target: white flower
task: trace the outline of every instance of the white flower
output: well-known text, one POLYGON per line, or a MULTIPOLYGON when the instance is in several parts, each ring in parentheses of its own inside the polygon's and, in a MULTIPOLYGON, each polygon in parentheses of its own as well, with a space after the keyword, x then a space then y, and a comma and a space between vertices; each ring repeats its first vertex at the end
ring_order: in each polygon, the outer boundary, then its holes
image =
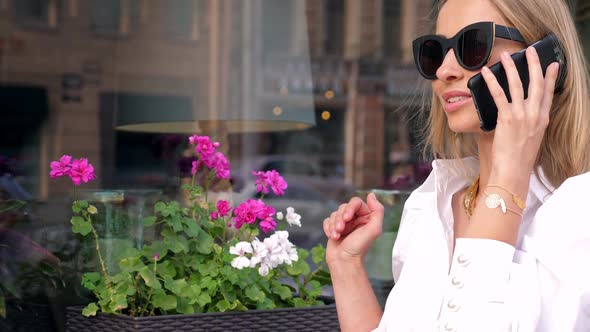
POLYGON ((266 258, 268 254, 268 250, 264 244, 264 243, 260 241, 256 238, 252 243, 252 246, 254 250, 250 261, 250 267, 252 268, 254 267, 264 259, 266 258))
POLYGON ((292 207, 288 207, 287 210, 286 220, 290 226, 297 225, 295 226, 301 227, 301 216, 298 214, 294 212, 294 208, 292 207))
POLYGON ((250 267, 250 260, 244 256, 247 253, 252 253, 252 245, 247 242, 243 241, 238 243, 234 246, 230 247, 230 254, 238 255, 238 257, 234 258, 231 263, 232 267, 242 270, 245 267, 250 267))
POLYGON ((249 242, 243 241, 238 243, 234 246, 230 247, 230 254, 232 254, 242 256, 246 253, 252 253, 253 249, 252 250, 252 246, 249 242))
POLYGON ((281 213, 280 211, 276 213, 276 216, 277 220, 283 220, 284 217, 282 211, 281 213))
POLYGON ((258 270, 259 274, 264 277, 268 275, 270 270, 268 265, 262 263, 258 270))
POLYGON ((264 244, 268 251, 267 258, 269 262, 270 267, 275 268, 279 265, 283 263, 284 259, 283 254, 283 250, 277 237, 276 234, 274 234, 264 240, 264 244))
POLYGON ((250 261, 247 257, 241 256, 237 256, 239 257, 234 258, 231 263, 232 267, 236 268, 240 270, 244 268, 245 267, 249 267, 250 265, 250 261))
POLYGON ((298 261, 298 253, 296 249, 297 248, 291 248, 288 253, 290 262, 291 261, 298 261))

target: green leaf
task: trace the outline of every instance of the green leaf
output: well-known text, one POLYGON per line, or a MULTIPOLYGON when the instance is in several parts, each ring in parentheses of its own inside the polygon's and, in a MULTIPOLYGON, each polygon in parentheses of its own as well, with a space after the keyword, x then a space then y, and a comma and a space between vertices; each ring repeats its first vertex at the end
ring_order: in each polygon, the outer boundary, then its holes
POLYGON ((259 309, 264 310, 273 309, 277 307, 274 301, 269 298, 265 298, 262 302, 258 303, 257 304, 256 308, 259 309))
POLYGON ((165 203, 160 201, 161 202, 157 202, 154 207, 155 211, 161 213, 166 209, 166 205, 165 203))
POLYGON ((165 287, 173 293, 177 295, 183 295, 183 292, 185 292, 185 288, 189 286, 185 279, 181 279, 175 280, 168 279, 165 283, 165 287))
POLYGON ((188 287, 187 292, 187 296, 189 300, 189 302, 188 303, 192 305, 193 304, 197 303, 199 301, 199 297, 201 294, 201 289, 199 285, 195 284, 192 284, 188 287))
POLYGON ((175 232, 179 232, 183 230, 183 225, 182 220, 180 216, 175 214, 173 215, 174 212, 170 211, 170 218, 167 219, 168 223, 172 228, 175 232))
POLYGON ((147 286, 157 290, 161 289, 161 285, 153 271, 147 266, 146 266, 139 271, 140 275, 143 279, 147 286))
POLYGON ((220 286, 220 291, 223 297, 230 302, 234 302, 237 298, 234 286, 227 280, 223 282, 221 288, 220 286))
POLYGON ((169 237, 164 241, 167 246, 172 252, 177 253, 184 252, 188 253, 189 251, 188 241, 185 236, 179 235, 177 236, 173 236, 169 237))
POLYGON ((234 268, 228 265, 225 265, 221 270, 222 275, 233 284, 238 284, 241 280, 238 275, 238 274, 234 268))
MULTIPOLYGON (((287 271, 289 275, 297 277, 298 276, 303 275, 307 275, 310 273, 310 269, 308 263, 304 260, 306 259, 299 256, 299 260, 295 262, 290 266, 288 266, 287 271)), ((300 249, 298 250, 299 254, 307 252, 300 249)))
POLYGON ((298 297, 293 299, 294 305, 296 307, 305 307, 307 306, 306 302, 302 299, 298 297))
POLYGON ((317 271, 312 280, 316 280, 320 282, 323 285, 332 285, 331 276, 330 277, 330 272, 324 269, 321 269, 317 271))
POLYGON ((163 292, 158 292, 153 296, 152 301, 154 307, 160 308, 164 310, 171 310, 176 308, 177 306, 177 299, 176 297, 172 295, 168 295, 163 292))
POLYGON ((73 216, 70 221, 73 226, 72 229, 73 232, 85 236, 91 232, 92 231, 92 227, 90 221, 88 221, 79 216, 73 216))
POLYGON ((252 285, 248 287, 247 287, 245 291, 245 295, 252 300, 256 302, 261 302, 266 297, 264 293, 260 289, 257 285, 252 285))
POLYGON ((273 293, 278 294, 282 301, 290 298, 292 297, 292 292, 290 288, 286 286, 282 285, 278 287, 274 289, 273 288, 273 293))
POLYGON ((324 261, 325 257, 325 249, 322 244, 318 244, 311 249, 312 259, 312 260, 316 265, 319 264, 324 261))
POLYGON ((85 307, 82 312, 82 315, 86 317, 95 316, 99 308, 98 307, 96 304, 97 303, 92 302, 85 307))
POLYGON ((81 282, 84 287, 90 290, 94 290, 96 287, 97 283, 101 278, 101 277, 100 273, 96 272, 91 272, 87 273, 84 273, 82 277, 82 282, 81 282))
POLYGON ((209 294, 207 293, 202 293, 197 297, 196 301, 199 305, 203 307, 208 304, 211 303, 211 298, 209 294))
POLYGON ((97 208, 93 205, 89 205, 87 209, 87 212, 91 214, 97 214, 98 212, 97 208))
POLYGON ((230 303, 226 300, 225 299, 218 302, 217 302, 216 306, 219 310, 220 312, 224 312, 230 309, 230 303))
POLYGON ((313 280, 308 283, 309 288, 307 292, 308 295, 315 298, 316 297, 322 294, 322 285, 319 281, 315 280, 313 280))
POLYGON ((113 295, 112 300, 110 307, 111 311, 120 311, 123 309, 127 308, 128 306, 127 298, 125 293, 118 293, 113 295))
POLYGON ((138 271, 145 267, 146 266, 139 257, 126 257, 128 258, 124 258, 119 262, 119 266, 122 272, 131 272, 138 271))
POLYGON ((157 269, 157 275, 161 275, 164 279, 168 278, 173 279, 176 275, 176 271, 174 267, 170 262, 171 261, 165 261, 161 262, 158 262, 157 269))
POLYGON ((87 201, 85 200, 79 200, 78 203, 80 208, 82 209, 86 209, 89 205, 87 201))
POLYGON ((208 234, 205 232, 200 232, 197 237, 196 244, 196 249, 199 253, 206 254, 210 254, 212 251, 212 249, 214 241, 212 237, 208 234))
POLYGON ((166 256, 168 249, 166 244, 162 241, 155 241, 150 245, 145 245, 143 248, 142 253, 148 260, 153 261, 153 257, 155 253, 159 253, 158 254, 161 260, 166 256))
POLYGON ((154 216, 150 216, 143 219, 143 225, 146 227, 152 226, 157 220, 157 217, 154 216))
POLYGON ((198 265, 197 268, 199 273, 204 276, 208 276, 215 277, 218 275, 219 269, 218 265, 211 261, 205 261, 205 262, 198 265))
POLYGON ((76 213, 76 214, 81 212, 82 210, 79 205, 78 201, 74 201, 74 203, 72 205, 72 212, 76 213))
POLYGON ((190 218, 185 218, 184 221, 185 226, 184 229, 186 234, 190 237, 198 237, 199 233, 203 230, 197 225, 196 221, 190 218))
POLYGON ((176 310, 180 313, 185 314, 191 314, 195 313, 194 307, 191 302, 189 304, 189 299, 185 298, 177 298, 177 306, 176 310))
POLYGON ((210 290, 215 290, 217 287, 217 282, 214 280, 209 276, 202 278, 199 283, 199 285, 201 288, 202 289, 204 288, 210 290))

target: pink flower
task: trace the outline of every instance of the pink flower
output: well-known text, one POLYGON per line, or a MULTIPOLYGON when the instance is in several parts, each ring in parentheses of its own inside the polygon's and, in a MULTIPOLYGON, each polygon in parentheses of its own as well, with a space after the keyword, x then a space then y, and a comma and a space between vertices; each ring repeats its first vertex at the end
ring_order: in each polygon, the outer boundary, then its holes
POLYGON ((274 194, 278 196, 284 195, 284 190, 288 187, 287 183, 279 173, 275 170, 272 170, 267 172, 267 183, 271 188, 274 194))
POLYGON ((253 170, 252 175, 256 177, 255 186, 256 184, 256 191, 258 192, 262 192, 267 195, 269 191, 267 187, 266 178, 266 173, 261 171, 254 171, 253 170))
POLYGON ((216 174, 216 177, 220 179, 229 179, 230 175, 230 165, 226 157, 220 152, 216 152, 212 157, 210 161, 211 166, 210 167, 214 169, 216 174))
POLYGON ((272 230, 275 230, 276 226, 276 222, 271 218, 269 218, 260 222, 260 227, 261 229, 265 234, 272 230))
POLYGON ((229 202, 224 200, 219 200, 216 207, 217 209, 217 211, 221 217, 228 216, 231 209, 229 205, 229 202))
POLYGON ((260 171, 251 173, 256 177, 256 188, 257 192, 261 192, 265 194, 269 194, 269 186, 275 195, 279 196, 284 195, 284 190, 288 187, 287 183, 279 173, 275 170, 269 170, 271 171, 264 172, 260 171))
POLYGON ((79 185, 83 182, 86 183, 96 178, 93 167, 86 158, 81 158, 76 160, 72 161, 70 170, 69 175, 75 185, 79 185))
POLYGON ((160 257, 159 253, 157 252, 155 252, 153 256, 153 260, 156 261, 158 261, 160 257))
POLYGON ((205 163, 209 167, 211 167, 207 162, 214 154, 217 147, 219 147, 219 142, 212 142, 208 136, 200 136, 195 135, 189 138, 190 143, 195 145, 195 152, 200 155, 200 157, 205 163))
POLYGON ((218 212, 214 211, 210 214, 212 220, 217 220, 218 216, 218 212))
POLYGON ((234 221, 236 229, 240 229, 244 223, 253 224, 256 220, 262 216, 261 220, 267 216, 264 215, 265 209, 265 204, 260 200, 250 199, 237 206, 234 210, 234 221))
POLYGON ((57 178, 65 175, 69 175, 69 174, 71 167, 71 161, 72 157, 69 155, 63 155, 60 159, 59 161, 52 161, 50 164, 51 169, 50 174, 51 178, 57 178))

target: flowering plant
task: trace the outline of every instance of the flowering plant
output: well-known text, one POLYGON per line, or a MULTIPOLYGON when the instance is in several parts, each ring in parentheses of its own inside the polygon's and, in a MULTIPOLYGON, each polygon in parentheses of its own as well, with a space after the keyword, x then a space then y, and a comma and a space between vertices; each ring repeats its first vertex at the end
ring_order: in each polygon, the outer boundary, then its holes
MULTIPOLYGON (((144 227, 155 227, 161 237, 140 249, 127 248, 118 265, 119 271, 108 271, 101 256, 99 236, 94 225, 98 212, 97 208, 86 201, 75 199, 72 206, 73 216, 71 220, 73 232, 94 238, 101 271, 85 273, 81 282, 98 300, 87 305, 83 312, 84 316, 93 316, 99 310, 106 313, 123 313, 135 316, 193 313, 308 306, 322 304, 318 299, 323 287, 331 282, 324 260, 326 249, 320 244, 311 249, 311 259, 316 267, 312 270, 307 262, 310 252, 296 247, 289 241, 287 227, 301 226, 300 216, 292 208, 288 208, 285 215, 264 202, 264 195, 283 195, 288 186, 284 179, 274 170, 265 172, 259 171, 252 172, 261 199, 249 199, 233 208, 227 200, 209 201, 208 193, 212 182, 230 178, 230 164, 224 155, 217 150, 219 144, 208 137, 195 135, 189 138, 189 144, 194 147, 196 158, 192 163, 192 182, 181 187, 186 191, 189 203, 184 206, 177 201, 157 202, 154 206, 154 214, 143 219, 144 227), (203 177, 203 185, 194 183, 198 175, 203 177)), ((67 155, 51 164, 51 177, 69 176, 76 186, 96 178, 92 165, 85 159, 74 160, 67 155)))

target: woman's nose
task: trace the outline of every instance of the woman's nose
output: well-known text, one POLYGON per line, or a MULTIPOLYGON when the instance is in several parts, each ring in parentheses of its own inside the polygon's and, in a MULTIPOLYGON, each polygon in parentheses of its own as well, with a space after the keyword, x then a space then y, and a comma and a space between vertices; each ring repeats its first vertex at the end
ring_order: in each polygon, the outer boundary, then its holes
POLYGON ((450 49, 445 56, 441 65, 438 69, 436 73, 437 78, 442 81, 451 81, 463 78, 463 68, 459 64, 455 55, 453 49, 450 49))

